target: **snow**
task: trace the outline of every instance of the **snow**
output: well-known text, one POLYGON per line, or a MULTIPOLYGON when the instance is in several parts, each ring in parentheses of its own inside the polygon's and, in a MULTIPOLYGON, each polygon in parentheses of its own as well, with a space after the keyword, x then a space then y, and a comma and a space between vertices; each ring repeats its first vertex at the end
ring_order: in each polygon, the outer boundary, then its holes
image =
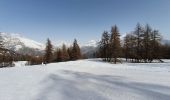
MULTIPOLYGON (((25 48, 35 49, 39 51, 43 51, 45 48, 45 44, 40 43, 31 39, 26 38, 17 33, 8 33, 0 32, 0 38, 2 38, 3 39, 5 48, 16 51, 19 51, 21 49, 27 47, 25 48)), ((91 51, 92 48, 96 48, 98 43, 96 40, 92 40, 88 41, 89 42, 83 44, 79 43, 79 40, 78 42, 80 47, 87 50, 91 51)), ((54 48, 61 48, 64 43, 67 47, 70 47, 71 46, 73 41, 66 41, 58 40, 56 41, 52 41, 52 43, 54 46, 54 48)))
MULTIPOLYGON (((91 40, 85 43, 79 43, 79 40, 78 43, 81 48, 88 47, 97 47, 98 43, 96 40, 91 40)), ((67 41, 59 40, 57 41, 56 41, 53 43, 55 47, 57 47, 61 48, 63 45, 64 44, 68 47, 72 46, 72 42, 74 41, 67 41)))
POLYGON ((23 47, 31 48, 40 50, 44 50, 45 46, 45 45, 42 44, 33 40, 23 37, 19 34, 11 33, 4 33, 0 32, 0 38, 1 36, 4 42, 4 46, 9 49, 13 49, 17 51, 18 50, 23 47))
POLYGON ((98 43, 96 40, 91 40, 89 41, 85 44, 80 47, 85 47, 83 46, 88 47, 97 47, 98 43))
POLYGON ((42 45, 44 44, 42 44, 37 42, 36 41, 25 38, 22 38, 18 37, 22 43, 24 43, 26 47, 28 47, 42 50, 46 47, 42 45))
POLYGON ((16 61, 18 62, 14 62, 14 65, 18 67, 21 67, 26 66, 27 62, 28 61, 16 61))
POLYGON ((68 61, 70 62, 53 63, 45 65, 40 65, 23 67, 19 67, 21 64, 21 62, 17 62, 19 63, 16 67, 8 68, 4 68, 0 69, 0 100, 170 100, 170 60, 165 60, 165 63, 140 63, 142 64, 135 63, 111 64, 103 62, 98 59, 87 59, 89 60, 68 61))

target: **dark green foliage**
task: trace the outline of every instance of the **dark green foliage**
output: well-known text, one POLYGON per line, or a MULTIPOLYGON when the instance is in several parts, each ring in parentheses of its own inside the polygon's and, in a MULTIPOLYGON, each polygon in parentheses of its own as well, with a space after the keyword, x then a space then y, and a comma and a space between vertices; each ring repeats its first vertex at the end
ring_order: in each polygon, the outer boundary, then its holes
POLYGON ((70 59, 69 54, 68 52, 65 44, 63 44, 62 49, 62 61, 68 61, 70 59))
POLYGON ((110 50, 109 51, 110 46, 109 42, 110 38, 109 35, 107 31, 104 31, 102 35, 101 42, 100 40, 99 46, 100 44, 99 50, 100 48, 100 55, 101 53, 100 57, 103 58, 104 61, 109 61, 109 58, 110 54, 109 56, 110 50))
POLYGON ((53 53, 52 54, 53 48, 53 47, 50 40, 48 38, 47 40, 45 52, 44 59, 44 63, 50 63, 51 62, 53 53))
POLYGON ((71 50, 70 56, 70 60, 76 60, 81 59, 82 55, 81 54, 80 48, 78 44, 76 38, 73 43, 73 45, 70 50, 71 50))

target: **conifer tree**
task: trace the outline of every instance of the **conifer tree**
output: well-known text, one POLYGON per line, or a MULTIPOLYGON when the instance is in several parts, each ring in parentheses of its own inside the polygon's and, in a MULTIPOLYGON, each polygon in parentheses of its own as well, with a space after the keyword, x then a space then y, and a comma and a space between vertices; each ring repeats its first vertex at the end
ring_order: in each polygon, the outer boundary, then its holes
POLYGON ((142 44, 141 46, 142 40, 143 30, 142 26, 138 23, 136 26, 135 30, 133 34, 135 39, 136 45, 134 45, 135 50, 136 54, 135 52, 135 58, 136 62, 140 62, 139 61, 142 57, 141 51, 142 53, 141 48, 142 50, 142 44))
POLYGON ((125 37, 124 42, 124 47, 126 58, 131 58, 132 60, 132 62, 142 62, 140 61, 148 62, 152 62, 153 60, 154 59, 158 59, 161 63, 162 61, 160 60, 161 52, 161 43, 160 39, 161 41, 161 36, 158 30, 152 30, 152 28, 147 24, 144 29, 144 27, 143 27, 139 24, 137 24, 137 25, 134 32, 129 35, 125 37), (135 60, 135 61, 133 60, 134 58, 135 60), (128 51, 127 49, 128 47, 128 51))
POLYGON ((119 58, 121 54, 120 36, 120 34, 117 26, 116 25, 112 27, 111 32, 110 44, 111 50, 111 58, 113 58, 113 62, 116 64, 118 56, 119 58))
POLYGON ((67 47, 67 51, 69 56, 69 60, 73 59, 72 56, 72 47, 71 45, 68 49, 67 47))
POLYGON ((0 36, 0 59, 1 57, 0 62, 4 62, 5 58, 5 54, 3 42, 1 35, 0 36))
POLYGON ((62 62, 63 60, 63 55, 61 50, 60 47, 57 51, 57 62, 62 62))
POLYGON ((45 52, 44 59, 45 64, 46 63, 50 63, 52 59, 52 53, 53 49, 52 51, 53 47, 49 38, 47 40, 45 52))
POLYGON ((0 33, 0 48, 3 48, 3 39, 0 33))
POLYGON ((69 59, 69 55, 65 44, 63 44, 62 49, 62 61, 68 61, 69 59))
POLYGON ((143 48, 144 46, 143 51, 143 58, 145 62, 147 62, 151 60, 151 54, 150 49, 151 43, 150 45, 151 41, 150 42, 151 39, 150 38, 152 31, 151 27, 147 24, 145 27, 145 28, 143 36, 143 48))
POLYGON ((151 34, 151 48, 150 46, 151 50, 151 61, 154 59, 159 59, 160 61, 161 52, 160 54, 161 50, 160 51, 161 47, 161 36, 158 30, 153 30, 151 34))
POLYGON ((124 43, 123 47, 124 51, 124 55, 126 59, 127 62, 128 58, 130 58, 130 54, 131 46, 130 48, 131 44, 132 41, 131 40, 131 35, 130 34, 126 34, 126 36, 124 38, 124 43))
POLYGON ((109 58, 110 55, 108 54, 110 53, 109 46, 109 39, 110 39, 109 35, 107 31, 104 31, 102 35, 102 36, 101 40, 99 44, 100 49, 101 59, 102 57, 104 61, 109 61, 110 56, 109 58))
POLYGON ((76 60, 81 58, 81 53, 80 48, 78 44, 76 38, 73 43, 73 46, 71 52, 72 50, 71 55, 71 60, 76 60))

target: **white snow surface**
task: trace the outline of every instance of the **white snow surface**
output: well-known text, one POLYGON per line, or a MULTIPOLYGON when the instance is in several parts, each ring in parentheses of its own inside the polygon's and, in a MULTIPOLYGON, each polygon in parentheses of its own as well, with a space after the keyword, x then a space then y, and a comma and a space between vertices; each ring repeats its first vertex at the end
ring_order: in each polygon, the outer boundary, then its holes
POLYGON ((1 68, 0 71, 0 100, 170 100, 170 61, 165 59, 166 63, 133 63, 113 64, 105 63, 98 59, 90 59, 86 60, 82 60, 49 64, 45 65, 40 65, 23 67, 1 68))
POLYGON ((26 66, 27 62, 28 61, 16 61, 18 62, 14 62, 14 65, 18 67, 21 67, 26 66))
POLYGON ((85 44, 80 46, 83 47, 85 46, 90 47, 97 47, 98 43, 96 40, 91 40, 89 41, 85 44))
POLYGON ((13 48, 13 49, 17 51, 18 50, 23 47, 26 47, 40 50, 44 50, 45 46, 45 45, 30 39, 23 37, 19 34, 11 33, 4 33, 0 32, 0 36, 1 36, 4 42, 4 46, 9 49, 13 48))

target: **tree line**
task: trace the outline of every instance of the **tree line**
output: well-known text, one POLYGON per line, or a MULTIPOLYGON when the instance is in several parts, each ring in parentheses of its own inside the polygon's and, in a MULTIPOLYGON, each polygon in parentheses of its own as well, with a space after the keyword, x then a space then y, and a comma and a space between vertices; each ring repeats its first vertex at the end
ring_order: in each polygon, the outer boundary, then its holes
POLYGON ((13 63, 12 63, 16 56, 14 55, 18 55, 16 53, 10 50, 4 48, 3 43, 3 42, 4 41, 0 40, 0 67, 14 66, 13 63))
POLYGON ((120 34, 117 26, 116 25, 112 27, 111 30, 110 35, 109 32, 105 31, 103 32, 101 40, 99 43, 99 53, 101 59, 102 57, 104 61, 113 62, 115 63, 119 60, 116 58, 120 57, 121 53, 121 49, 120 38, 120 34))
MULTIPOLYGON (((66 45, 64 44, 59 48, 55 48, 52 44, 50 40, 51 39, 47 39, 46 47, 44 51, 42 52, 45 52, 41 55, 36 55, 20 54, 13 51, 5 48, 4 45, 3 41, 0 37, 0 67, 3 67, 14 66, 13 62, 16 61, 28 61, 27 65, 35 65, 40 64, 44 63, 42 64, 47 64, 53 62, 61 62, 73 60, 77 60, 82 58, 82 56, 79 45, 78 44, 76 38, 73 43, 70 47, 66 47, 66 45)), ((33 50, 32 52, 34 52, 33 50)))
POLYGON ((54 47, 51 42, 50 39, 47 39, 47 41, 45 51, 43 56, 35 56, 31 57, 30 61, 29 62, 30 65, 42 64, 42 63, 46 64, 54 62, 59 62, 70 61, 77 60, 82 58, 82 56, 79 45, 78 44, 76 38, 73 43, 70 47, 66 47, 65 43, 64 45, 63 43, 62 47, 58 48, 54 48, 54 47))
MULTIPOLYGON (((125 58, 127 62, 139 63, 143 62, 144 63, 152 62, 156 60, 160 62, 164 62, 160 59, 170 59, 170 44, 166 43, 164 44, 161 42, 162 38, 161 34, 158 30, 154 29, 149 25, 148 24, 144 25, 144 26, 139 23, 138 23, 132 32, 128 33, 122 38, 120 38, 121 36, 120 35, 119 28, 115 25, 111 27, 111 32, 105 31, 103 33, 96 52, 91 54, 96 57, 101 58, 105 61, 109 62, 118 63, 122 62, 123 61, 119 58, 125 58)), ((44 51, 44 55, 25 55, 19 54, 15 52, 4 48, 2 39, 1 41, 0 39, 0 67, 5 66, 13 66, 12 63, 14 61, 28 61, 28 65, 30 65, 43 64, 41 63, 47 64, 53 62, 61 62, 73 60, 76 60, 84 58, 84 55, 81 54, 81 51, 76 39, 74 40, 73 44, 69 47, 68 47, 64 44, 60 47, 55 49, 50 40, 51 39, 47 39, 46 47, 44 51)))
POLYGON ((110 32, 106 31, 103 32, 101 39, 99 43, 99 50, 97 56, 103 58, 104 61, 112 62, 116 63, 122 61, 118 58, 126 58, 126 61, 134 62, 138 63, 141 62, 145 62, 145 63, 149 62, 153 62, 153 60, 156 60, 160 62, 164 62, 160 59, 165 58, 167 59, 170 58, 170 46, 166 44, 166 45, 161 43, 161 39, 162 39, 161 33, 157 30, 153 29, 147 24, 144 26, 142 26, 139 22, 131 33, 127 33, 123 40, 121 42, 120 39, 120 35, 118 27, 116 25, 112 27, 110 32))

